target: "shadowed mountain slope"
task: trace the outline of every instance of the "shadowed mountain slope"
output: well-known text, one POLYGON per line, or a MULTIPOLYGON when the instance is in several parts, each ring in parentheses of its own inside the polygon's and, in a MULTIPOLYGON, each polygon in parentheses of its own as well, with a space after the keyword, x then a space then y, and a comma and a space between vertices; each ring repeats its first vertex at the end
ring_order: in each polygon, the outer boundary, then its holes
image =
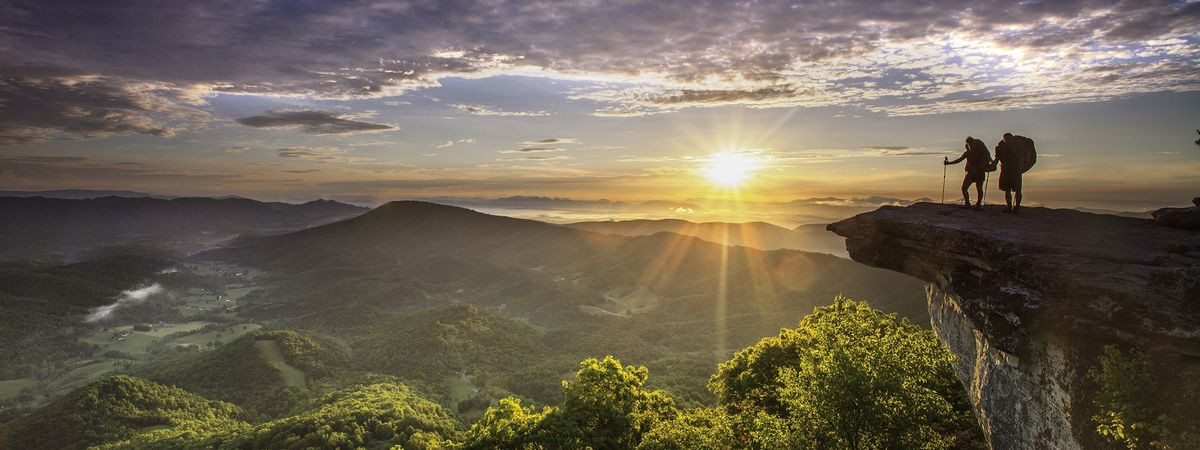
POLYGON ((108 197, 85 199, 64 199, 37 197, 0 197, 0 259, 72 259, 91 250, 123 244, 145 243, 186 252, 198 251, 239 235, 250 233, 281 233, 355 216, 364 212, 366 208, 325 200, 317 200, 302 204, 270 203, 246 199, 179 198, 175 199, 108 197))

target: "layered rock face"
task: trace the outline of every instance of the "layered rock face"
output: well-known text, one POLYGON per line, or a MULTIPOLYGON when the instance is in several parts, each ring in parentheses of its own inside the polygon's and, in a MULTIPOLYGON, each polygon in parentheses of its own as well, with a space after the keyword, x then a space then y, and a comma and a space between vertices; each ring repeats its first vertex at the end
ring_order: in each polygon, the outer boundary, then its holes
POLYGON ((908 207, 886 207, 830 225, 829 229, 846 238, 850 257, 865 264, 899 271, 926 281, 932 328, 944 344, 957 356, 956 371, 968 390, 992 448, 1092 448, 1099 445, 1092 420, 1094 386, 1085 378, 1105 344, 1150 346, 1200 358, 1200 232, 1158 226, 1149 220, 1044 208, 1023 208, 1020 215, 1003 214, 998 206, 978 211, 922 202, 908 207))

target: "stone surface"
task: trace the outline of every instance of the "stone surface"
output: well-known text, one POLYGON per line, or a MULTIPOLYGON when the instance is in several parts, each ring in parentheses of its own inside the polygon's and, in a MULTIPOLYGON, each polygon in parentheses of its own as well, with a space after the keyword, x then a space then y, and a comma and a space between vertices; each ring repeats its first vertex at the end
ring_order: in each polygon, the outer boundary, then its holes
POLYGON ((957 357, 956 370, 971 396, 993 448, 1096 448, 1090 387, 1084 376, 1104 345, 1118 343, 1154 346, 1192 356, 1200 356, 1200 233, 1155 225, 1151 220, 1042 208, 1023 207, 1020 215, 1003 214, 999 205, 976 211, 926 202, 902 208, 889 206, 830 225, 829 229, 847 238, 847 249, 852 258, 865 264, 899 271, 926 281, 932 328, 957 357))
POLYGON ((1200 198, 1194 198, 1192 203, 1197 203, 1197 206, 1178 208, 1163 208, 1156 210, 1151 213, 1155 223, 1164 226, 1189 230, 1200 230, 1200 198))

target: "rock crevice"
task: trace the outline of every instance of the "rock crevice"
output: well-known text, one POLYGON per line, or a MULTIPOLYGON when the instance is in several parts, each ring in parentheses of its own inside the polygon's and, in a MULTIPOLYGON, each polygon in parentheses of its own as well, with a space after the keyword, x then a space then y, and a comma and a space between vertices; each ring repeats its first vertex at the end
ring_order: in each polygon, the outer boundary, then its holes
POLYGON ((847 238, 847 249, 852 258, 867 265, 895 270, 926 281, 932 329, 957 357, 956 370, 970 396, 993 448, 1090 448, 1096 445, 1090 387, 1085 375, 1104 345, 1117 344, 1164 347, 1184 355, 1200 355, 1200 233, 1157 226, 1150 220, 1041 208, 1025 208, 1019 216, 1003 214, 998 206, 978 211, 922 202, 908 207, 886 207, 830 225, 829 229, 847 238))

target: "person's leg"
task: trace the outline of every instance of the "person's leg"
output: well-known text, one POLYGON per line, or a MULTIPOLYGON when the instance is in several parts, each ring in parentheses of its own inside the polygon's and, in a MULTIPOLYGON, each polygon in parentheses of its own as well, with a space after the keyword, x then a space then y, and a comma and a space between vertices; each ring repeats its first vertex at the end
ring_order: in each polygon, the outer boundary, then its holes
POLYGON ((961 188, 961 192, 963 196, 965 206, 970 206, 970 203, 968 190, 972 181, 969 172, 964 178, 961 188))
POLYGON ((1022 196, 1020 188, 1015 191, 1015 204, 1014 213, 1019 212, 1021 205, 1022 196))
POLYGON ((1013 204, 1012 191, 1009 190, 1005 190, 1005 198, 1007 206, 1007 211, 1012 211, 1013 204))
POLYGON ((983 196, 983 191, 984 189, 983 184, 976 179, 975 184, 977 195, 976 208, 981 208, 981 204, 983 196))

